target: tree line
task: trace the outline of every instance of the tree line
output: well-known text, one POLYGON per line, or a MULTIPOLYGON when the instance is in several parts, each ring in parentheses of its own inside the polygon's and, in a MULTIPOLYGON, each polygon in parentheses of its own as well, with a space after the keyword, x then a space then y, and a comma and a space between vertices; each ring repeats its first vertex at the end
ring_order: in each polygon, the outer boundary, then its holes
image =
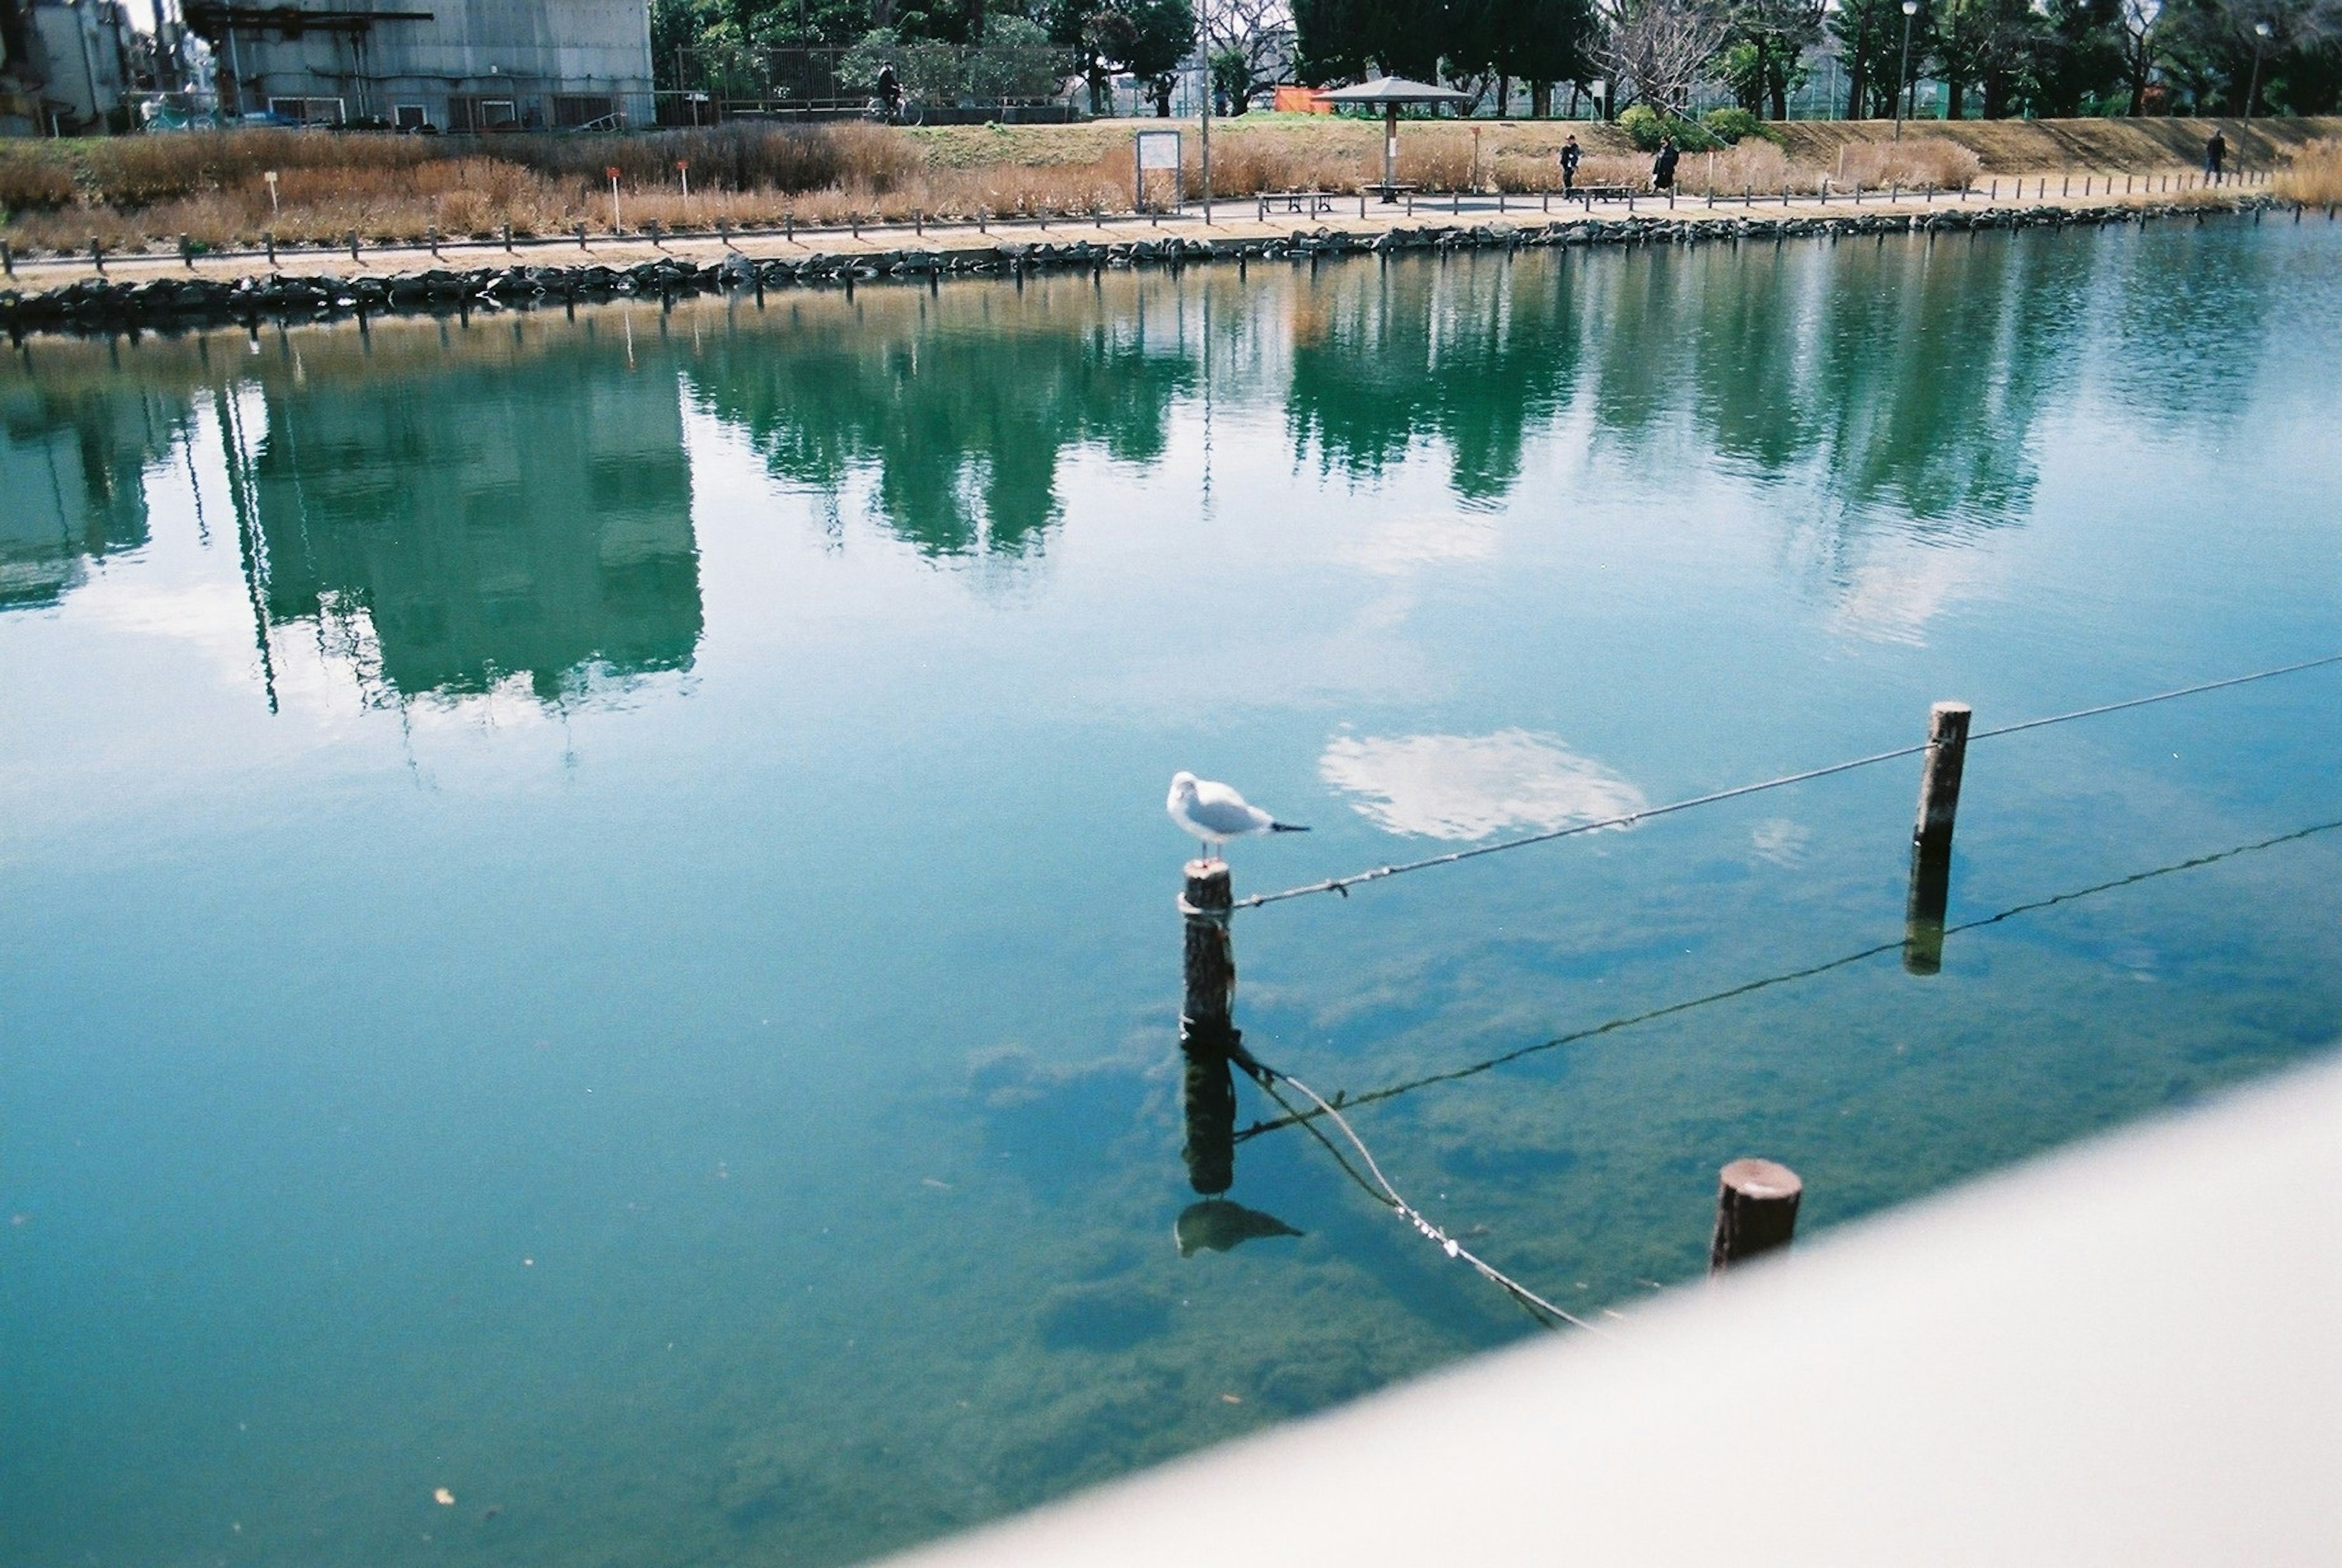
POLYGON ((1036 51, 1046 71, 1086 75, 1096 109, 1113 75, 1138 78, 1167 115, 1177 70, 1197 52, 1199 22, 1208 27, 1212 81, 1224 107, 1239 113, 1262 87, 1286 80, 1323 86, 1387 74, 1444 83, 1503 110, 1525 84, 1533 115, 1554 113, 1556 91, 1607 84, 1610 113, 1639 101, 1664 116, 1687 116, 1695 95, 1715 85, 1759 118, 1782 118, 1831 55, 1835 114, 1887 118, 1920 78, 1942 84, 1943 98, 1929 110, 1950 118, 2163 114, 2329 113, 2342 105, 2342 0, 1922 0, 1907 18, 1901 0, 654 0, 654 46, 669 85, 687 86, 674 61, 712 62, 798 46, 853 49, 865 59, 922 45, 1036 51))

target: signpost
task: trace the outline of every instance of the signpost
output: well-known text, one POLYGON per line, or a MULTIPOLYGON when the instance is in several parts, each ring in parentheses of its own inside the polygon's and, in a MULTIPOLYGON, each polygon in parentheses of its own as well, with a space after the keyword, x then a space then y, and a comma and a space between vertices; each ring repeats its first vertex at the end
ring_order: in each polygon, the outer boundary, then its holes
POLYGON ((1181 194, 1181 133, 1176 130, 1143 130, 1136 133, 1134 211, 1146 211, 1146 175, 1152 170, 1168 171, 1172 178, 1175 212, 1181 194))

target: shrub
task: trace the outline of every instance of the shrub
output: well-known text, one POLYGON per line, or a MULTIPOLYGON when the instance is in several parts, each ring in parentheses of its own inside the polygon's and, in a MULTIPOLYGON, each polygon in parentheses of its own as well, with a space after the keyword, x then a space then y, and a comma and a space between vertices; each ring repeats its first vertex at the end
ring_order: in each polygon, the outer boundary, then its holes
POLYGON ((76 190, 71 168, 64 162, 37 155, 22 155, 12 151, 0 157, 0 211, 46 210, 63 206, 73 201, 76 190))
POLYGON ((1712 150, 1723 145, 1719 138, 1698 124, 1670 116, 1662 116, 1647 105, 1636 105, 1620 113, 1617 123, 1639 149, 1649 153, 1656 150, 1665 137, 1673 136, 1679 149, 1686 153, 1712 150))
POLYGON ((1701 124, 1716 140, 1725 145, 1736 145, 1752 135, 1778 144, 1781 139, 1778 132, 1771 128, 1750 111, 1736 106, 1714 109, 1702 116, 1701 124))

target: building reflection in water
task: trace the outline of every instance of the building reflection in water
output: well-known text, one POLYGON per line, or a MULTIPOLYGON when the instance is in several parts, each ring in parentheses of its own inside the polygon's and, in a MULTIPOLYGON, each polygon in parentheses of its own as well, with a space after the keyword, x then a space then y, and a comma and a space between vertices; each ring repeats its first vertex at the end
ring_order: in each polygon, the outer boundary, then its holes
POLYGON ((0 611, 52 606, 85 580, 90 563, 144 545, 149 537, 145 474, 149 464, 165 460, 188 426, 186 404, 135 385, 110 391, 86 384, 48 390, 19 380, 0 392, 0 611))
POLYGON ((671 373, 627 373, 592 355, 565 352, 524 366, 444 370, 429 377, 321 381, 268 395, 264 432, 251 446, 225 407, 233 487, 250 499, 266 564, 262 599, 272 624, 308 618, 344 626, 361 614, 369 624, 380 680, 401 695, 477 694, 520 675, 546 701, 596 673, 627 674, 688 667, 704 625, 677 386, 671 373))

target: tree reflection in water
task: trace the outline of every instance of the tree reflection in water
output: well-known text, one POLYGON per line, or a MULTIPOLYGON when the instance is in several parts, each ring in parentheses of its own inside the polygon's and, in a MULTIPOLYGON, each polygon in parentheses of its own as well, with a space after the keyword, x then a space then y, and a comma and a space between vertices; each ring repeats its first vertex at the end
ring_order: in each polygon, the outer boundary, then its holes
POLYGON ((1958 545, 2028 517, 2043 425, 2091 355, 2116 397, 2168 425, 2218 424, 2275 325, 2236 304, 2272 297, 2247 277, 2284 263, 2238 233, 2175 231, 1707 245, 1682 251, 1546 251, 996 282, 684 302, 668 319, 638 305, 491 323, 396 322, 251 338, 227 333, 125 345, 44 340, 0 377, 0 611, 56 604, 103 558, 145 543, 148 489, 215 442, 265 657, 271 625, 315 620, 397 696, 480 692, 517 675, 547 700, 593 679, 688 667, 704 628, 683 404, 739 432, 773 477, 821 498, 827 527, 865 496, 868 521, 938 563, 1034 559, 1066 517, 1065 464, 1086 451, 1152 475, 1191 426, 1202 453, 1250 451, 1277 424, 1295 465, 1371 489, 1407 464, 1429 464, 1465 507, 1568 509, 1582 486, 1570 462, 1529 464, 1541 443, 1630 476, 1633 504, 1661 506, 1716 472, 1767 493, 1793 557, 1819 591, 1857 619, 1925 583, 1880 594, 1872 561, 1883 543, 1958 545))

